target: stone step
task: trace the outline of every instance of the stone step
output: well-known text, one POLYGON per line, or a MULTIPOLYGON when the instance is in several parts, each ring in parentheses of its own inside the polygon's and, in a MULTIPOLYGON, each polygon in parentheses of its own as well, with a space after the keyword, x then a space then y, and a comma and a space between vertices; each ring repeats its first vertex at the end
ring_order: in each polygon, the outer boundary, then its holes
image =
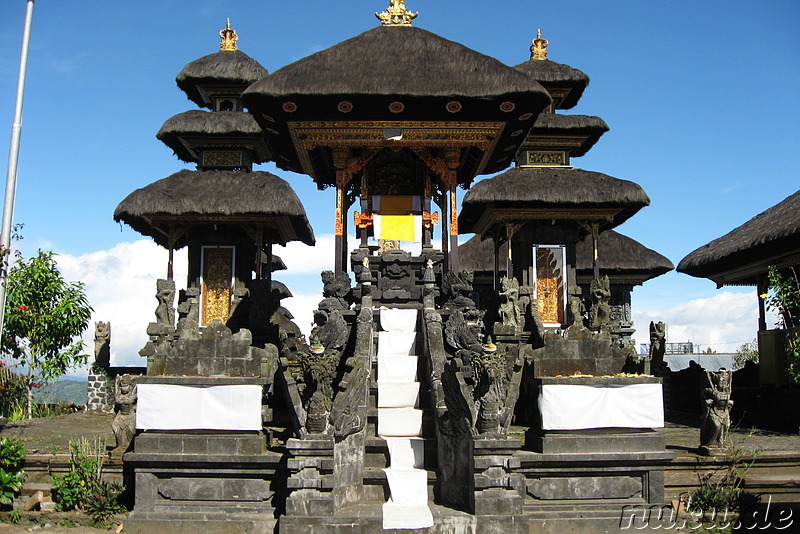
POLYGON ((34 494, 40 490, 44 496, 51 495, 52 489, 52 484, 48 483, 38 482, 26 482, 21 489, 20 493, 24 496, 29 496, 34 494))

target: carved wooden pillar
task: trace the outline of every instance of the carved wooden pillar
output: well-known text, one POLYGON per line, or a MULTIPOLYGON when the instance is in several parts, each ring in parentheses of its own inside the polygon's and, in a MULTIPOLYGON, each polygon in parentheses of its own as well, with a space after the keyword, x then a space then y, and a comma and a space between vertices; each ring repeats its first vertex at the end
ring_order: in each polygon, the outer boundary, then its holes
MULTIPOLYGON (((430 214, 431 212, 431 207, 432 185, 430 175, 426 172, 425 180, 424 197, 423 195, 422 208, 423 212, 430 214)), ((427 225, 423 224, 422 243, 422 249, 431 248, 431 243, 433 228, 433 224, 427 225)))
POLYGON ((346 263, 343 259, 346 252, 346 237, 344 233, 345 226, 344 221, 346 211, 344 199, 351 175, 348 174, 347 166, 350 153, 349 149, 334 149, 333 153, 334 165, 336 169, 335 200, 334 229, 335 240, 334 265, 334 272, 346 271, 346 263))
POLYGON ((460 151, 457 149, 446 149, 444 152, 444 158, 447 170, 443 176, 443 180, 449 192, 450 213, 449 226, 449 245, 450 251, 448 257, 448 263, 450 271, 457 272, 459 268, 458 255, 458 215, 456 189, 457 181, 457 169, 460 162, 460 151))

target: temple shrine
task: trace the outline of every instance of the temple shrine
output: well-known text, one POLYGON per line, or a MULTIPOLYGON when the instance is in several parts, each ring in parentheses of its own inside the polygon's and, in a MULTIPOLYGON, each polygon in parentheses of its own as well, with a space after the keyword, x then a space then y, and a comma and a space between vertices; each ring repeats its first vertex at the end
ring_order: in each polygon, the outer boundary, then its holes
POLYGON ((147 374, 135 379, 135 401, 130 400, 117 438, 136 498, 125 532, 185 532, 194 528, 228 532, 370 532, 493 533, 557 532, 581 526, 617 529, 623 508, 664 504, 664 466, 673 458, 656 429, 665 423, 658 362, 636 355, 631 344, 633 287, 674 268, 667 258, 612 230, 651 202, 640 185, 572 166, 609 128, 599 117, 558 113, 576 106, 590 79, 582 71, 551 61, 541 31, 532 42, 530 59, 514 67, 420 28, 402 0, 391 0, 377 27, 270 73, 238 48, 238 36, 229 23, 220 32, 220 50, 190 63, 177 76, 178 87, 200 108, 169 117, 156 136, 184 162, 197 164, 130 193, 113 216, 170 251, 164 279, 158 280, 156 320, 147 327, 147 374), (308 339, 281 303, 292 292, 272 274, 284 266, 272 246, 298 240, 313 247, 315 240, 303 204, 287 181, 252 167, 268 161, 313 179, 319 189, 335 188, 335 251, 308 339), (188 246, 188 288, 175 294, 173 251, 188 246), (459 207, 457 187, 469 190, 459 207), (459 247, 461 234, 476 234, 459 247))

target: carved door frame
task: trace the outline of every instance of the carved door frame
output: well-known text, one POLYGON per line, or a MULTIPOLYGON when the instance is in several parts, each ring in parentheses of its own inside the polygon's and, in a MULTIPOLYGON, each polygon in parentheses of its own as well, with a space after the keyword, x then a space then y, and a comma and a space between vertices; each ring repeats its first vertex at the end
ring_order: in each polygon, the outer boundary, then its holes
MULTIPOLYGON (((229 267, 230 273, 230 282, 228 292, 228 316, 230 313, 230 305, 233 294, 235 273, 236 247, 232 245, 202 245, 200 253, 200 284, 199 313, 199 325, 202 327, 208 326, 214 319, 206 321, 206 309, 208 292, 206 282, 206 251, 211 250, 230 249, 230 263, 229 267)), ((220 315, 213 318, 220 318, 224 325, 227 321, 228 317, 222 318, 220 315)))

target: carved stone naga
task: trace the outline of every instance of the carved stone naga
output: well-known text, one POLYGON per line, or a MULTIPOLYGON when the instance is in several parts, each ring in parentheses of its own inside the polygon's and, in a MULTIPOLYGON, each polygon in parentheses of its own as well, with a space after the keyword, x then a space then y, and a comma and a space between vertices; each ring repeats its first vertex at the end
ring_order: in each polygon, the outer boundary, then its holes
POLYGON ((343 310, 349 309, 349 300, 351 292, 351 282, 347 273, 340 271, 336 273, 329 270, 321 272, 321 277, 323 284, 323 298, 318 307, 323 310, 329 311, 334 309, 343 310))
POLYGON ((326 433, 334 394, 333 383, 348 334, 347 325, 340 311, 334 310, 327 312, 323 310, 316 310, 315 315, 316 326, 312 331, 311 336, 312 342, 308 351, 303 351, 298 355, 303 369, 305 382, 304 399, 305 409, 307 413, 306 424, 306 429, 310 434, 326 433))
POLYGON ((106 369, 110 366, 110 342, 111 326, 109 322, 97 322, 95 325, 94 350, 95 358, 94 365, 99 368, 106 369))
POLYGON ((731 398, 732 382, 732 371, 724 369, 716 372, 706 371, 704 375, 704 388, 702 392, 702 404, 703 412, 700 437, 701 445, 701 450, 704 454, 713 455, 723 453, 728 440, 728 433, 730 426, 730 411, 733 405, 731 398))

